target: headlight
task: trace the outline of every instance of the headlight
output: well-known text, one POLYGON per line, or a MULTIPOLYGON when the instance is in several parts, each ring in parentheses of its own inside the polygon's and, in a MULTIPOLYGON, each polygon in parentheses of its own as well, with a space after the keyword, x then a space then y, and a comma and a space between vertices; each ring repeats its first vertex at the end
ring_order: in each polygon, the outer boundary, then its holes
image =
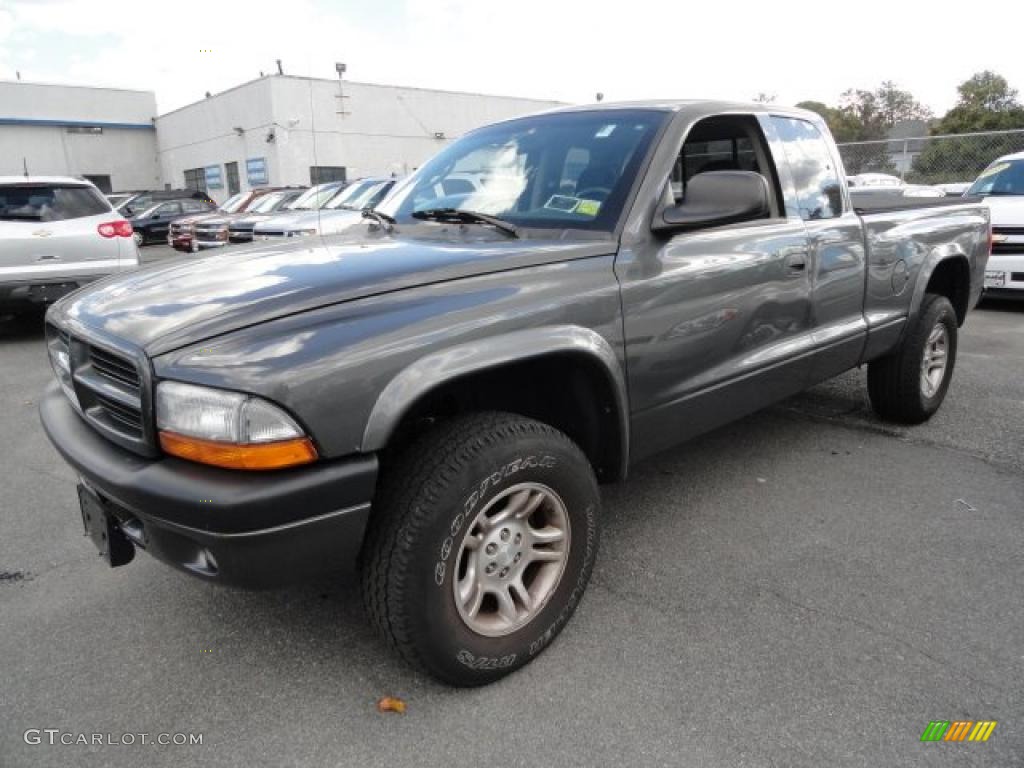
POLYGON ((167 453, 198 462, 239 469, 276 469, 308 463, 317 459, 317 454, 312 442, 290 416, 276 406, 262 399, 245 394, 170 381, 158 383, 156 398, 157 425, 161 446, 167 453))
POLYGON ((58 333, 54 332, 47 342, 49 357, 55 375, 65 394, 74 405, 78 407, 77 397, 74 391, 71 372, 68 346, 66 340, 58 333))
POLYGON ((288 231, 286 234, 287 237, 296 237, 309 236, 317 234, 318 229, 312 228, 311 229, 295 230, 288 231))

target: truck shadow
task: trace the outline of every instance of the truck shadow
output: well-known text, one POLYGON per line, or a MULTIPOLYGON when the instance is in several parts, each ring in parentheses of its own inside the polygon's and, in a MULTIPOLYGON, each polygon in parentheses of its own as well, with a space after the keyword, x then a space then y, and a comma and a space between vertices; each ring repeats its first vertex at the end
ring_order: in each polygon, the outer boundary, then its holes
MULTIPOLYGON (((603 540, 590 589, 591 595, 609 584, 623 585, 623 574, 635 571, 634 555, 654 541, 675 540, 683 551, 703 532, 739 523, 750 529, 758 526, 754 508, 719 510, 707 500, 715 498, 725 484, 746 484, 758 489, 759 475, 773 476, 760 460, 765 443, 791 443, 799 454, 803 432, 816 429, 809 420, 786 410, 769 409, 696 439, 686 445, 658 455, 636 466, 628 482, 603 487, 603 540)), ((176 587, 183 611, 214 635, 247 636, 252 626, 259 626, 259 647, 247 647, 247 655, 269 676, 281 675, 281 686, 294 687, 294 671, 275 671, 277 649, 301 643, 305 669, 315 669, 321 686, 327 681, 338 690, 367 696, 367 688, 384 695, 391 691, 432 697, 461 694, 410 669, 374 632, 365 613, 357 585, 337 579, 326 579, 273 592, 250 593, 199 584, 184 576, 176 587)), ((570 652, 574 624, 587 621, 583 615, 569 625, 566 641, 554 645, 570 652)), ((685 576, 680 572, 680 594, 662 596, 675 602, 686 602, 685 576)), ((532 674, 528 671, 508 679, 510 685, 532 674)), ((848 404, 839 396, 830 408, 845 408, 848 404)), ((587 611, 587 599, 583 600, 581 614, 587 611)))
POLYGON ((44 311, 32 311, 27 313, 16 315, 0 315, 0 341, 30 341, 34 339, 42 340, 44 336, 44 311))

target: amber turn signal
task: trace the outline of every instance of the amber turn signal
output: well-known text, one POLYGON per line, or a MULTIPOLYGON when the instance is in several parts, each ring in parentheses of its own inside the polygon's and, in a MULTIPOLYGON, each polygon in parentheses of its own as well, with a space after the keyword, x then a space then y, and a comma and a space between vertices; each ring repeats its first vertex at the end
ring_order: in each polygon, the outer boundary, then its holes
POLYGON ((302 465, 315 461, 318 456, 311 440, 307 437, 265 443, 239 444, 210 441, 161 430, 159 436, 161 448, 168 454, 196 462, 227 468, 251 470, 265 470, 278 469, 302 465))

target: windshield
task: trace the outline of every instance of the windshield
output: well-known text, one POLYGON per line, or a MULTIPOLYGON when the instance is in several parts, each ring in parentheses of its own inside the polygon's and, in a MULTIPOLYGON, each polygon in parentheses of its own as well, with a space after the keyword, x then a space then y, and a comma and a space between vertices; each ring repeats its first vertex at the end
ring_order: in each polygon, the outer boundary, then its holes
POLYGON ((352 183, 338 192, 321 206, 325 209, 332 209, 343 208, 358 195, 362 193, 371 182, 364 180, 352 183))
POLYGON ((1024 195, 1024 159, 1008 161, 998 161, 982 172, 968 191, 967 195, 993 196, 998 195, 1024 195))
POLYGON ((341 194, 323 206, 328 209, 362 210, 373 205, 380 200, 393 184, 393 180, 368 180, 354 185, 341 194))
POLYGON ((223 212, 232 213, 237 212, 242 209, 242 204, 249 194, 247 193, 240 192, 228 198, 220 207, 223 212))
POLYGON ((380 206, 380 211, 406 223, 414 222, 413 212, 441 209, 473 211, 499 217, 518 226, 613 231, 640 164, 658 128, 666 118, 665 112, 650 110, 623 110, 617 111, 556 113, 519 119, 481 129, 457 141, 430 160, 380 206))
POLYGON ((310 188, 287 206, 288 209, 295 210, 308 210, 317 209, 321 207, 337 193, 339 188, 336 184, 325 184, 310 188))
POLYGON ((266 195, 260 198, 252 205, 248 208, 248 212, 257 213, 263 213, 273 211, 280 202, 292 193, 286 192, 279 192, 266 195))
POLYGON ((153 205, 153 200, 152 195, 145 194, 127 198, 118 204, 116 209, 130 215, 134 214, 139 211, 149 208, 153 205))

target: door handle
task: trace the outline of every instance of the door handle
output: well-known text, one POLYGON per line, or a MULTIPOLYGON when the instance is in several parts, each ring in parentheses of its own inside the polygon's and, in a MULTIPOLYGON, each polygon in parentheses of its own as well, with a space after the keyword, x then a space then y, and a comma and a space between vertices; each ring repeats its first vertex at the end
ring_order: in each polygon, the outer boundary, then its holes
POLYGON ((781 253, 784 257, 787 268, 793 271, 802 271, 806 269, 808 253, 805 249, 799 248, 784 248, 781 253))

